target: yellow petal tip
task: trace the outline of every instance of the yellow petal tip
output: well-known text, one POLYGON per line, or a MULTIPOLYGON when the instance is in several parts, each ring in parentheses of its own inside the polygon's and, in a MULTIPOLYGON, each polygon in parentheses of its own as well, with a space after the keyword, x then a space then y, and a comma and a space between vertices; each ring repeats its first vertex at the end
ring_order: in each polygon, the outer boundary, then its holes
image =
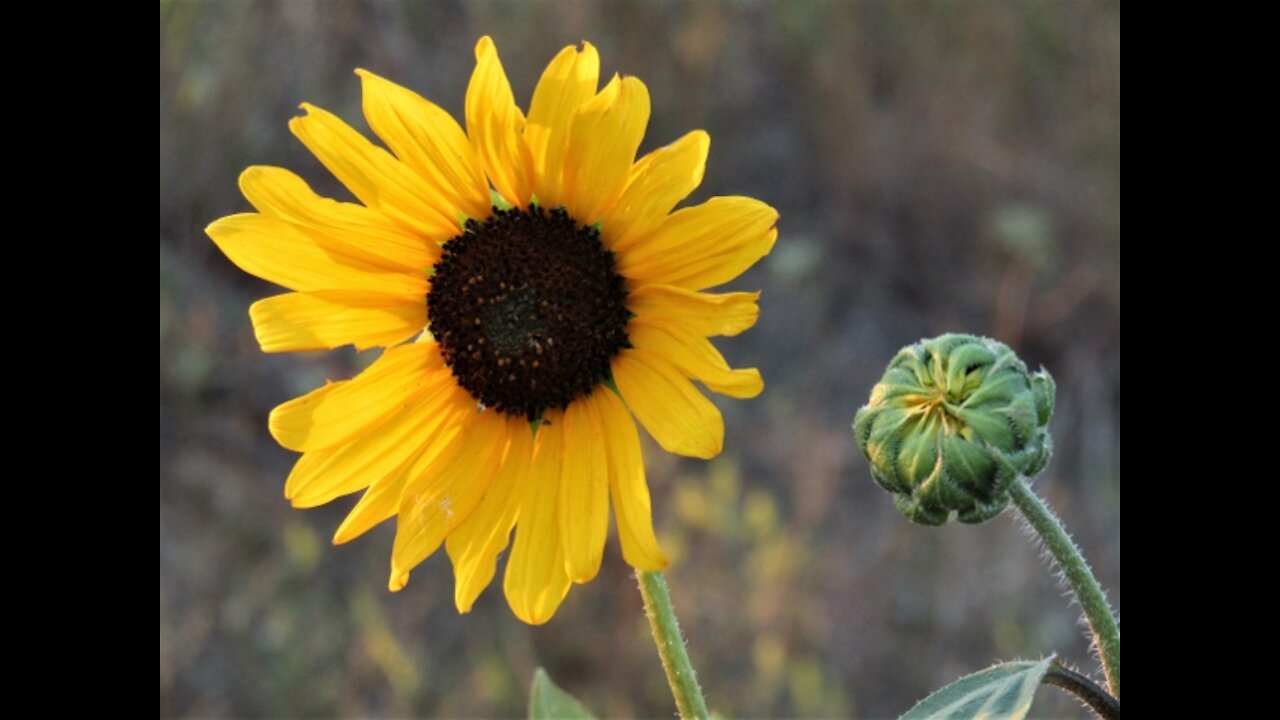
POLYGON ((398 592, 404 588, 407 584, 409 579, 409 572, 398 572, 393 569, 391 576, 388 583, 388 589, 392 592, 398 592))
POLYGON ((638 561, 626 560, 630 565, 638 571, 649 572, 659 572, 664 570, 668 567, 670 563, 669 559, 658 551, 653 551, 658 553, 653 557, 646 557, 638 561))
POLYGON ((513 612, 519 619, 527 624, 534 626, 538 626, 543 625, 549 621, 553 615, 549 615, 545 617, 526 613, 513 608, 513 612))
POLYGON ((255 178, 260 177, 266 166, 252 165, 241 172, 238 178, 238 184, 243 192, 245 184, 255 178))
MULTIPOLYGON (((575 584, 587 584, 594 580, 598 574, 598 563, 597 567, 593 570, 574 573, 570 572, 569 575, 571 581, 575 584)), ((566 567, 567 572, 570 568, 566 567)))

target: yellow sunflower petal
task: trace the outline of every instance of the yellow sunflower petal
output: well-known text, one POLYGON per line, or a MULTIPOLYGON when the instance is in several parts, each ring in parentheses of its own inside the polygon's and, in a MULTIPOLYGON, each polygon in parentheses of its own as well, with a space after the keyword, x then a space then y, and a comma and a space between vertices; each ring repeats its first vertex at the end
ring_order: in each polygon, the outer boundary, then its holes
POLYGON ((465 109, 467 132, 483 164, 486 174, 499 194, 509 203, 522 209, 528 206, 533 190, 533 158, 523 137, 525 117, 515 102, 511 88, 492 39, 486 35, 478 41, 475 50, 477 64, 468 86, 465 109))
POLYGON ((412 400, 427 384, 433 371, 442 367, 443 360, 434 341, 389 348, 371 365, 351 381, 333 384, 279 406, 272 411, 269 420, 269 428, 273 436, 284 447, 298 451, 323 449, 345 440, 385 419, 393 412, 412 400))
POLYGON ((393 591, 401 589, 407 581, 410 571, 436 551, 448 535, 474 512, 495 476, 508 443, 506 417, 491 410, 474 414, 450 448, 424 467, 410 472, 421 472, 417 477, 411 476, 403 492, 397 522, 397 531, 392 553, 389 586, 393 591))
POLYGON ((416 93, 366 70, 356 70, 362 80, 364 113, 371 128, 401 160, 425 180, 431 191, 424 199, 441 213, 460 213, 470 218, 483 219, 490 215, 491 201, 481 162, 464 131, 448 113, 416 93))
POLYGON ((722 451, 724 427, 720 412, 671 362, 651 351, 641 348, 624 349, 613 361, 612 368, 615 382, 623 398, 634 414, 659 444, 668 452, 705 459, 713 458, 722 451))
POLYGON ((567 593, 571 583, 566 571, 558 524, 558 497, 562 471, 563 433, 563 416, 555 411, 547 413, 534 441, 534 452, 527 482, 528 491, 523 500, 519 514, 515 540, 504 578, 504 592, 514 613, 525 622, 535 625, 543 624, 552 617, 567 593))
POLYGON ((575 582, 582 583, 590 581, 598 572, 608 531, 608 472, 603 433, 595 406, 594 396, 608 393, 607 389, 598 386, 591 396, 574 401, 564 412, 564 440, 563 473, 559 496, 559 514, 561 543, 565 558, 567 575, 575 582))
POLYGON ((778 216, 774 209, 755 199, 743 197, 715 197, 698 206, 682 209, 670 215, 660 228, 635 246, 619 253, 618 271, 633 281, 634 286, 649 284, 669 284, 692 290, 700 290, 721 284, 738 276, 771 250, 777 235, 775 224, 778 216))
POLYGON ((459 409, 456 387, 449 372, 436 370, 422 396, 388 419, 378 431, 364 434, 355 441, 305 453, 295 465, 285 485, 285 496, 296 507, 312 507, 324 504, 335 498, 357 491, 388 477, 395 477, 433 443, 447 421, 456 421, 461 414, 470 410, 465 404, 459 409))
POLYGON ((535 166, 535 182, 534 191, 544 208, 565 204, 561 187, 561 175, 566 142, 572 116, 577 107, 596 95, 599 73, 599 56, 594 46, 584 41, 581 51, 572 46, 564 48, 546 68, 534 92, 524 133, 535 166))
POLYGON ((616 74, 609 84, 595 97, 579 106, 574 113, 565 150, 561 201, 578 224, 590 225, 601 219, 614 204, 624 188, 649 119, 650 101, 647 89, 639 79, 633 77, 619 78, 616 74))
POLYGON ((474 512, 446 539, 446 548, 453 565, 456 579, 455 600, 459 612, 467 613, 495 575, 497 556, 507 547, 511 530, 515 524, 524 494, 532 454, 533 436, 525 420, 519 418, 508 421, 510 443, 500 469, 474 512))
POLYGON ((420 273, 374 265, 367 258, 344 254, 342 246, 335 244, 323 244, 287 222, 255 212, 224 217, 209 225, 206 232, 228 259, 249 274, 292 290, 303 292, 319 290, 360 290, 390 294, 406 297, 425 297, 427 279, 420 273))
POLYGON ((624 558, 628 564, 640 570, 649 571, 662 570, 669 562, 659 547, 653 528, 651 506, 637 429, 628 410, 613 392, 601 389, 592 394, 604 439, 609 467, 609 487, 624 558))
POLYGON ((290 293, 271 297, 255 302, 249 309, 256 337, 264 352, 278 352, 329 349, 352 343, 358 351, 377 346, 395 345, 421 332, 426 324, 426 309, 423 301, 356 291, 319 291, 308 293, 290 293))
POLYGON ((407 469, 403 469, 398 473, 375 482, 365 492, 361 498, 336 531, 332 539, 333 544, 341 545, 357 538, 379 524, 395 516, 398 509, 402 491, 408 475, 407 469))
POLYGON ((675 142, 651 152, 637 162, 631 172, 625 190, 616 204, 603 218, 603 240, 610 249, 619 250, 629 247, 658 228, 677 204, 695 190, 702 181, 710 143, 709 135, 700 129, 687 134, 675 142))
POLYGON ((720 294, 701 293, 666 285, 646 285, 631 291, 626 300, 626 306, 639 318, 656 318, 678 321, 692 331, 704 336, 734 336, 755 325, 759 315, 758 299, 760 292, 740 292, 720 294))
POLYGON ((399 473, 381 480, 371 485, 335 532, 331 542, 336 545, 344 544, 357 538, 379 524, 393 517, 396 513, 407 472, 403 470, 399 473))
POLYGON ((763 390, 763 381, 758 369, 731 369, 721 354, 706 338, 689 331, 677 321, 635 318, 628 326, 628 337, 634 346, 651 351, 668 359, 685 374, 698 380, 714 392, 736 398, 753 398, 763 390))
POLYGON ((456 215, 442 211, 426 201, 433 196, 424 179, 385 150, 376 146, 333 114, 304 102, 301 107, 308 114, 290 119, 289 128, 320 161, 337 178, 365 205, 379 210, 426 239, 442 242, 458 234, 460 227, 456 215))
POLYGON ((474 401, 463 391, 458 388, 453 398, 445 405, 438 431, 418 453, 413 461, 398 472, 373 483, 337 530, 333 539, 334 544, 342 544, 354 539, 396 514, 400 506, 402 494, 410 476, 417 477, 413 470, 422 464, 431 462, 431 458, 450 447, 459 434, 467 414, 474 412, 474 401))
POLYGON ((381 212, 358 204, 340 202, 316 195, 304 180, 286 169, 266 166, 252 166, 240 175, 240 188, 245 196, 261 213, 290 223, 331 243, 339 243, 343 254, 365 259, 372 263, 397 268, 410 268, 421 271, 431 266, 440 256, 440 248, 437 243, 418 237, 381 212))

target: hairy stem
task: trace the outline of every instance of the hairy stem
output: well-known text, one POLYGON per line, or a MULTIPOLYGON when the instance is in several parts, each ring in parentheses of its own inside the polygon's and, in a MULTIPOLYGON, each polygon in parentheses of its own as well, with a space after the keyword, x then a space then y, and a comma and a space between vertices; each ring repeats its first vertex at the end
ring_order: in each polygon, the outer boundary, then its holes
POLYGON ((1061 522, 1027 483, 1020 480, 1012 483, 1011 492, 1013 502, 1023 514, 1061 569, 1068 583, 1081 605, 1095 641, 1112 696, 1120 699, 1120 630, 1103 592, 1084 558, 1065 530, 1061 522))
POLYGON ((693 668, 689 659, 663 574, 659 572, 637 571, 638 583, 658 651, 680 715, 687 720, 694 718, 701 720, 708 717, 707 708, 693 668))

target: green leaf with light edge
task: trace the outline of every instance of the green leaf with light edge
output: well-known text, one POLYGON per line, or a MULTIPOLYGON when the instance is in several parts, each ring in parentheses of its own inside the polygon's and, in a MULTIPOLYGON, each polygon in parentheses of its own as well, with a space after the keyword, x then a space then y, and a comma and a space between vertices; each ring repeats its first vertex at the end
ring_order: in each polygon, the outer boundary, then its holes
POLYGON ((966 720, 970 719, 991 720, 1023 720, 1029 711, 1034 695, 1053 659, 1052 655, 1038 662, 1024 661, 1002 663, 982 671, 964 677, 932 693, 902 716, 900 720, 966 720))
POLYGON ((529 712, 529 720, 565 719, 563 718, 594 720, 594 716, 576 699, 554 684, 542 668, 538 668, 534 674, 530 695, 529 712))

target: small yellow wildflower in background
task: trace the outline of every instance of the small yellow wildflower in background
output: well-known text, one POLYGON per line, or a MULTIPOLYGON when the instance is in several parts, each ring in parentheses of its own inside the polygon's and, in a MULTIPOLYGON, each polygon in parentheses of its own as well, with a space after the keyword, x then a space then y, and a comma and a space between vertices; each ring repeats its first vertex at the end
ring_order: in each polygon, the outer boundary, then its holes
POLYGON ((272 411, 269 430, 282 446, 303 453, 286 482, 285 495, 298 507, 313 507, 361 490, 365 492, 333 539, 344 544, 392 516, 397 519, 389 587, 403 588, 411 570, 444 544, 455 568, 457 608, 466 613, 491 579, 514 526, 517 530, 503 585, 512 610, 525 622, 540 624, 551 618, 573 582, 587 583, 600 569, 611 497, 624 559, 639 570, 661 570, 667 562, 656 542, 634 415, 662 447, 673 453, 707 459, 721 452, 724 421, 691 379, 731 397, 754 397, 763 387, 757 370, 732 370, 707 337, 738 334, 756 323, 758 293, 701 293, 733 279, 770 251, 776 237, 776 211, 753 198, 721 197, 671 212, 701 182, 710 138, 698 130, 635 161, 651 107, 642 81, 615 76, 598 91, 599 59, 594 46, 565 47, 548 66, 535 90, 527 118, 517 105, 492 41, 485 36, 476 45, 477 64, 466 95, 466 131, 443 110, 411 91, 360 69, 366 121, 391 152, 373 144, 334 115, 307 104, 289 128, 362 203, 354 204, 318 197, 300 177, 282 168, 250 167, 239 179, 242 191, 258 212, 222 217, 206 231, 228 258, 245 271, 294 291, 255 302, 250 312, 258 342, 266 352, 383 347, 383 355, 354 379, 329 384, 272 411))

